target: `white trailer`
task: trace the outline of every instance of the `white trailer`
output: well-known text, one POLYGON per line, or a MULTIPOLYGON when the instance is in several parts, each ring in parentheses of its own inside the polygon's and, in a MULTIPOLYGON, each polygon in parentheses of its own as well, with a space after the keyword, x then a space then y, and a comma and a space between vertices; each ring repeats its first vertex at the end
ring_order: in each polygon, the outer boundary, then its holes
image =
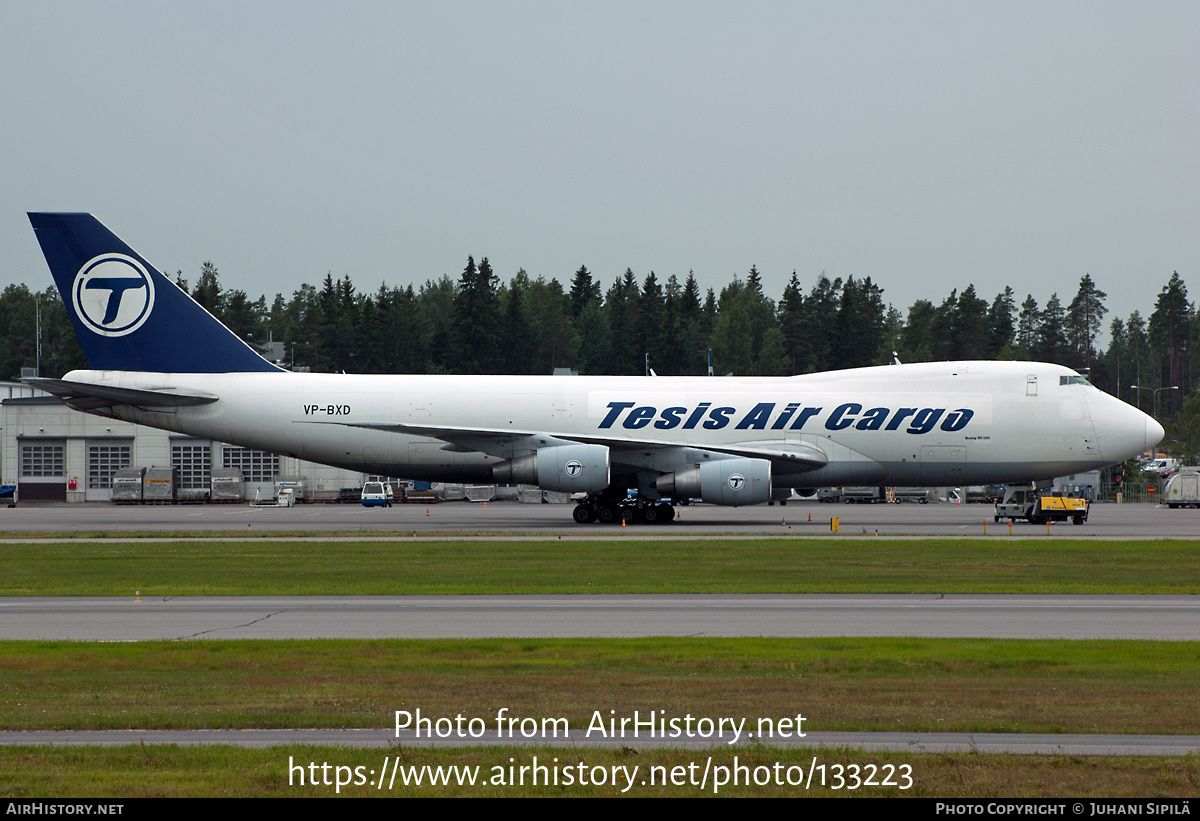
POLYGON ((1169 508, 1189 507, 1200 507, 1200 467, 1183 467, 1168 480, 1163 494, 1166 503, 1169 508))

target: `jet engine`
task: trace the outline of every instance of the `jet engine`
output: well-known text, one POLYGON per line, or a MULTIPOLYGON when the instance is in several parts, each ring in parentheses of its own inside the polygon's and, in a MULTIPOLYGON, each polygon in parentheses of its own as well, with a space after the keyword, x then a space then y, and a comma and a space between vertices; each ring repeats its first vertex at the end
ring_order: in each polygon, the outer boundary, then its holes
POLYGON ((770 461, 762 459, 738 457, 706 462, 694 467, 660 476, 655 483, 655 488, 663 497, 680 498, 700 497, 703 501, 713 504, 735 506, 757 504, 767 502, 772 496, 770 461))
POLYGON ((598 493, 610 485, 609 448, 602 445, 576 444, 543 447, 531 454, 500 462, 493 466, 493 480, 499 483, 512 483, 533 484, 545 490, 575 493, 579 492, 598 493))

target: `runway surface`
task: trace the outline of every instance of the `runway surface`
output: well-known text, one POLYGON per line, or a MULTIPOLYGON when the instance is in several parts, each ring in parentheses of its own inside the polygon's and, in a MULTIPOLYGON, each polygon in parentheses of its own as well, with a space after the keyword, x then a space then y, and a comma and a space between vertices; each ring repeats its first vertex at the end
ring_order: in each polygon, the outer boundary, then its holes
POLYGON ((824 636, 881 636, 1087 639, 1092 638, 1200 640, 1200 596, 860 595, 636 595, 546 596, 187 597, 146 599, 137 604, 132 598, 9 598, 0 600, 0 639, 39 640, 128 641, 163 639, 236 639, 719 636, 819 637, 824 636))
MULTIPOLYGON (((150 532, 183 533, 199 531, 247 534, 291 532, 338 533, 342 535, 521 534, 583 538, 710 536, 788 536, 831 535, 831 519, 838 518, 841 536, 983 536, 986 526, 988 538, 1008 538, 1008 523, 996 524, 991 505, 913 504, 823 504, 809 501, 772 506, 763 505, 739 508, 699 505, 678 508, 678 519, 666 525, 576 525, 571 518, 572 505, 536 505, 508 502, 483 505, 463 502, 371 508, 353 504, 312 504, 286 508, 262 508, 243 505, 120 506, 109 503, 23 503, 12 509, 0 508, 0 534, 45 531, 76 533, 150 532)), ((1200 510, 1172 510, 1148 504, 1095 504, 1085 525, 1056 524, 1050 528, 1020 522, 1012 526, 1010 535, 1043 538, 1200 538, 1200 510)))
POLYGON ((1200 736, 967 733, 824 732, 809 732, 802 738, 744 740, 732 745, 717 741, 650 738, 644 731, 637 739, 588 737, 579 732, 568 738, 532 737, 498 738, 493 731, 478 738, 416 738, 412 731, 360 729, 329 730, 148 730, 0 732, 0 747, 20 745, 89 746, 119 746, 143 744, 220 745, 260 748, 302 744, 356 748, 391 748, 516 746, 568 748, 582 751, 591 748, 679 748, 712 750, 715 754, 734 753, 749 747, 838 749, 852 747, 869 751, 927 753, 957 752, 1010 753, 1038 755, 1109 755, 1174 756, 1200 752, 1200 736))

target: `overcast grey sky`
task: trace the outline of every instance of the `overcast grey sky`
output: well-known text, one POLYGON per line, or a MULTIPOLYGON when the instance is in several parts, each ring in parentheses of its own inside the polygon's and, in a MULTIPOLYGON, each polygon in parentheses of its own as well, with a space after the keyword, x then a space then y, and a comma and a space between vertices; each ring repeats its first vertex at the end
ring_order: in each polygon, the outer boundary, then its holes
POLYGON ((504 281, 520 268, 566 283, 583 263, 607 286, 626 269, 683 277, 692 268, 704 287, 719 287, 757 263, 768 294, 777 299, 794 268, 807 291, 817 275, 871 277, 899 309, 971 284, 989 301, 1006 283, 1044 303, 1054 290, 1068 302, 1086 271, 1107 294, 1111 312, 1148 311, 1174 269, 1193 285, 1200 252, 1200 8, 1196 2, 739 2, 540 3, 72 2, 0 0, 0 279, 44 289, 51 282, 24 211, 90 210, 158 267, 194 279, 204 259, 217 263, 223 285, 269 296, 347 273, 361 290, 459 274, 468 254, 488 256, 504 281))

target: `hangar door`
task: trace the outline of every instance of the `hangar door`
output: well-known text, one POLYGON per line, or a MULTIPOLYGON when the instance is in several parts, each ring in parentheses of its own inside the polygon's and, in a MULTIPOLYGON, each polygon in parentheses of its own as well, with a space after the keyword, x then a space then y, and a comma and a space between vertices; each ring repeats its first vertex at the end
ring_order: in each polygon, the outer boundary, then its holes
POLYGON ((67 488, 65 472, 65 442, 61 440, 39 440, 33 441, 23 440, 20 445, 20 472, 18 482, 18 493, 21 501, 65 501, 67 488))
POLYGON ((109 501, 112 497, 112 478, 119 469, 130 467, 131 463, 132 440, 127 440, 120 443, 109 441, 89 441, 87 450, 88 460, 85 500, 90 501, 109 501))

